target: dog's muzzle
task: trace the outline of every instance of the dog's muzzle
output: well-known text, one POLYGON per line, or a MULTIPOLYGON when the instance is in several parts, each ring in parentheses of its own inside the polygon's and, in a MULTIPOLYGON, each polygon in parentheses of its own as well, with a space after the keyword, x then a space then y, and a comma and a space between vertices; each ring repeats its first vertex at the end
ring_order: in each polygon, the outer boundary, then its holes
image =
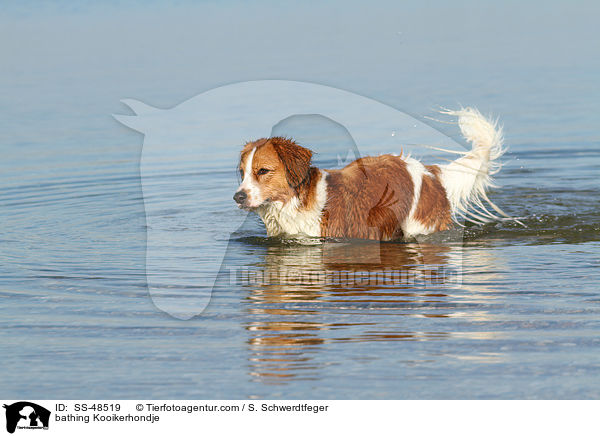
POLYGON ((247 197, 247 193, 244 191, 239 191, 234 194, 233 198, 235 202, 241 205, 246 201, 247 197))

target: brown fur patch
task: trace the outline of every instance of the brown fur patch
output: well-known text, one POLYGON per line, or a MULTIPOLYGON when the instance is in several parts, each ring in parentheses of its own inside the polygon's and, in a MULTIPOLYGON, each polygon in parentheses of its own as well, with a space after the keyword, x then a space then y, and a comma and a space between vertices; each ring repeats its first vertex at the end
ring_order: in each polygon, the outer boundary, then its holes
POLYGON ((259 145, 256 149, 253 159, 252 164, 253 177, 258 185, 265 200, 286 202, 293 196, 297 194, 289 184, 287 176, 287 169, 281 160, 277 151, 271 140, 267 140, 259 145), (261 169, 267 169, 268 173, 264 174, 260 174, 261 169))
POLYGON ((304 188, 298 190, 298 195, 302 209, 309 210, 313 208, 317 200, 317 185, 320 180, 322 175, 318 168, 314 167, 311 167, 308 175, 305 179, 303 184, 304 188))
POLYGON ((398 239, 402 237, 401 224, 406 218, 411 208, 414 188, 412 180, 405 163, 400 157, 389 155, 376 157, 367 157, 356 160, 341 170, 328 170, 327 185, 328 196, 321 227, 322 236, 384 240, 398 239))
POLYGON ((450 228, 452 221, 450 204, 447 198, 446 192, 439 178, 441 171, 439 167, 435 165, 430 165, 425 167, 434 176, 423 175, 419 201, 415 213, 414 218, 422 223, 426 227, 432 228, 436 231, 446 230, 450 228))
POLYGON ((288 182, 291 187, 296 188, 304 182, 309 173, 312 152, 309 150, 296 144, 293 140, 281 137, 275 137, 268 140, 273 146, 285 168, 288 182))
POLYGON ((240 169, 246 168, 245 167, 246 160, 251 150, 255 148, 255 147, 259 147, 265 144, 268 140, 269 139, 263 138, 262 138, 255 141, 247 142, 244 146, 240 154, 240 160, 239 165, 240 169))
POLYGON ((437 165, 425 165, 425 168, 437 178, 439 179, 439 178, 441 174, 441 170, 439 166, 437 165))

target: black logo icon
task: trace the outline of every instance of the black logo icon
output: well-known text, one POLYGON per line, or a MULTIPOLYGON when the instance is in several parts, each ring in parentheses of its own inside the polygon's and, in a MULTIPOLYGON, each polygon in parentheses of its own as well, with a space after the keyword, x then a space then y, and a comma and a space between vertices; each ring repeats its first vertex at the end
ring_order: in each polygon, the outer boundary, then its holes
POLYGON ((14 433, 16 427, 30 429, 47 429, 49 424, 50 411, 43 407, 31 402, 22 401, 7 405, 2 406, 6 409, 6 428, 9 433, 14 433))

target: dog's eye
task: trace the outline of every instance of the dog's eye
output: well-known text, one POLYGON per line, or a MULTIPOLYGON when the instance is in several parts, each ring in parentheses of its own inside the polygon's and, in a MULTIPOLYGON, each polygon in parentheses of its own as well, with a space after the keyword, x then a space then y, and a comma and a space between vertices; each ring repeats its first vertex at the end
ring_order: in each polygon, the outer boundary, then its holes
POLYGON ((262 168, 258 170, 257 175, 262 175, 266 174, 271 170, 264 168, 262 168))
POLYGON ((244 172, 241 168, 239 171, 239 172, 242 179, 244 178, 244 172))

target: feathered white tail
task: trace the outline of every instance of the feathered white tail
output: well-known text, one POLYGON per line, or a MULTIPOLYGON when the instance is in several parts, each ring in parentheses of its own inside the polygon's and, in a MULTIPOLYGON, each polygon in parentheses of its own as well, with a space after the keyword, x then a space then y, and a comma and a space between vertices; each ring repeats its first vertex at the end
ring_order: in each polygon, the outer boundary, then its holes
POLYGON ((441 180, 446 190, 452 209, 454 217, 460 216, 468 221, 479 224, 487 223, 496 220, 514 220, 524 225, 517 220, 508 216, 487 197, 486 190, 491 187, 495 187, 491 176, 497 173, 502 165, 496 160, 504 154, 502 129, 495 120, 486 119, 477 109, 467 107, 459 110, 443 110, 442 113, 458 117, 458 124, 463 135, 468 142, 472 144, 472 150, 449 164, 441 166, 441 180), (489 205, 499 216, 491 212, 484 206, 484 199, 489 205))

